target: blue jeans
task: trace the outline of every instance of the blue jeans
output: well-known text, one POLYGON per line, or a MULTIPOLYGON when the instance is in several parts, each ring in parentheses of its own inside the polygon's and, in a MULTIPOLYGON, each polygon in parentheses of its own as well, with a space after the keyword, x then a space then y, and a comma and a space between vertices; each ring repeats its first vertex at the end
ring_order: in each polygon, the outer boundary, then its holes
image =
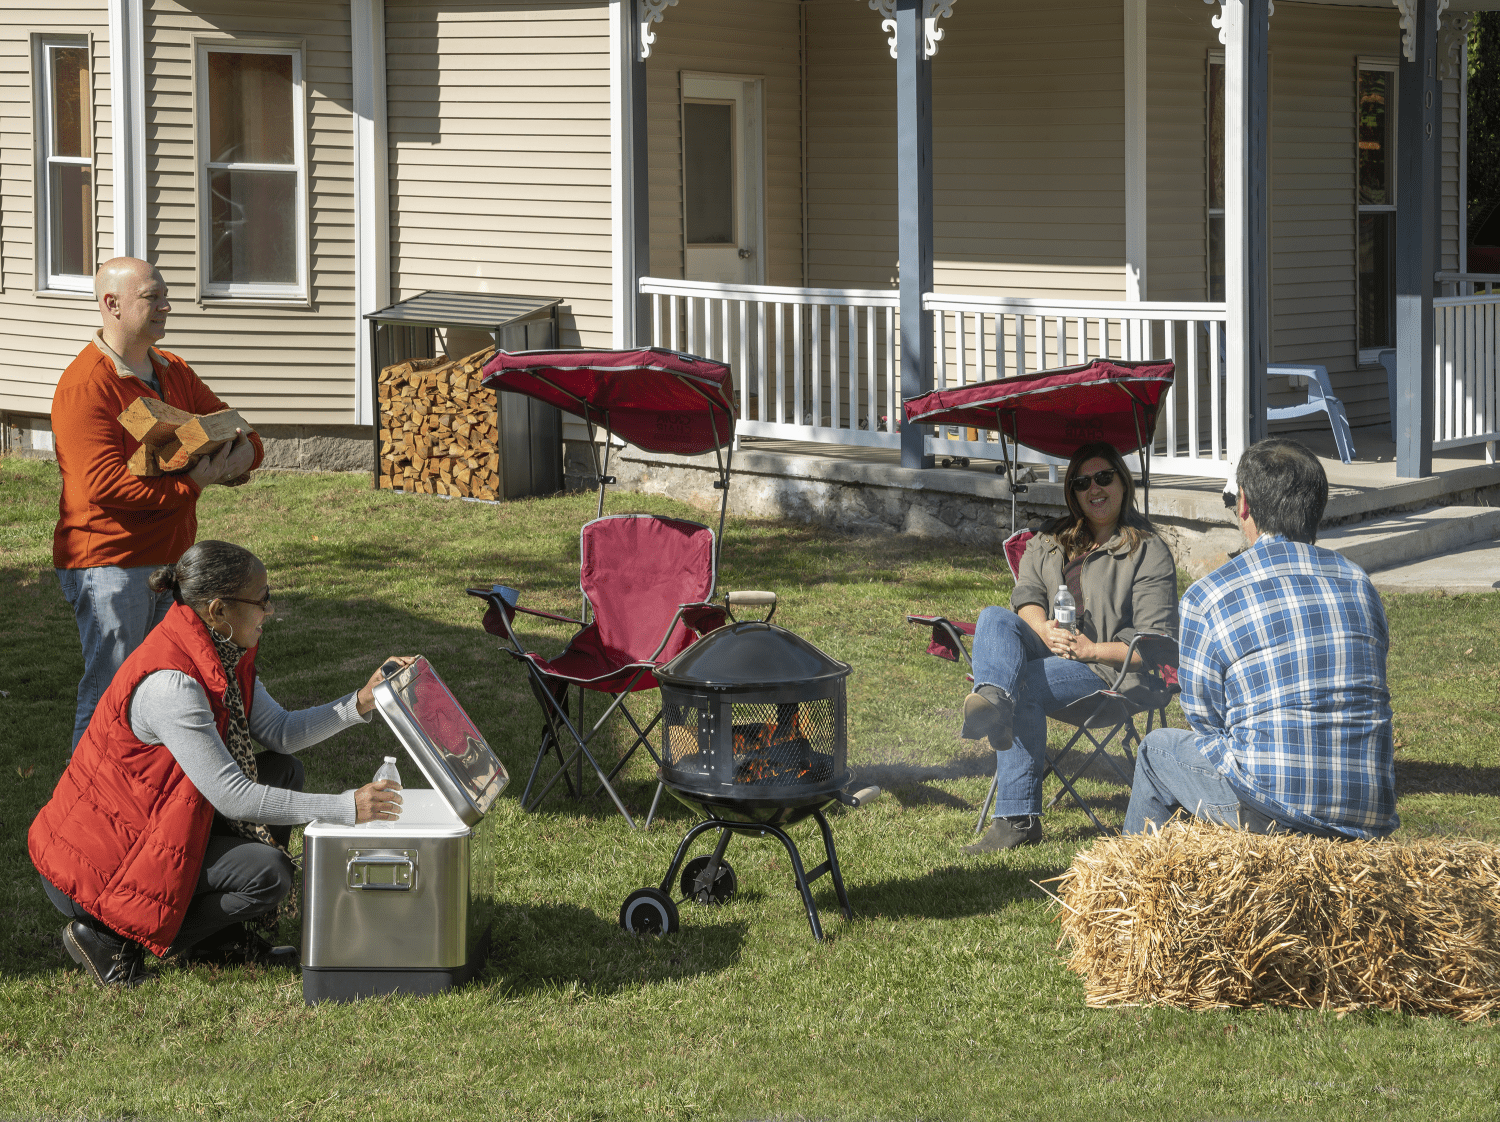
POLYGON ((1260 834, 1270 833, 1275 821, 1254 806, 1242 802, 1228 781, 1198 749, 1194 731, 1162 727, 1146 735, 1138 753, 1133 784, 1122 832, 1127 835, 1144 832, 1147 821, 1163 826, 1179 808, 1192 816, 1260 834))
POLYGON ((992 685, 1008 693, 1016 702, 1013 725, 1014 743, 1024 751, 997 750, 997 789, 994 817, 1040 814, 1047 731, 1047 715, 1103 688, 1105 684, 1086 664, 1054 656, 1033 629, 1011 610, 988 606, 978 618, 972 649, 974 686, 992 685))
POLYGON ((148 578, 158 565, 123 568, 109 566, 56 570, 65 597, 74 612, 83 650, 84 673, 78 687, 72 747, 78 744, 101 697, 121 665, 165 615, 173 602, 171 592, 155 593, 148 586, 148 578))

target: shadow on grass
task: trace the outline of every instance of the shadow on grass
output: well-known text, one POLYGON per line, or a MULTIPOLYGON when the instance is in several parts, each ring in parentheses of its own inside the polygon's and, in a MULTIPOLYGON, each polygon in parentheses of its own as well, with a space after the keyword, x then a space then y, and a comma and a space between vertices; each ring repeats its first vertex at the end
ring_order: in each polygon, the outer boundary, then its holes
POLYGON ((1064 868, 1016 866, 1014 856, 1004 856, 980 859, 971 864, 947 866, 935 869, 923 876, 892 879, 871 884, 847 885, 856 918, 885 919, 916 917, 931 919, 954 919, 995 911, 1021 900, 1033 900, 1045 896, 1030 881, 1044 882, 1065 872, 1064 868))
POLYGON ((1395 764, 1396 786, 1398 796, 1419 794, 1500 795, 1500 767, 1484 767, 1445 763, 1406 761, 1397 760, 1395 764))
POLYGON ((748 925, 746 921, 707 922, 713 911, 695 907, 677 933, 663 937, 637 936, 625 932, 612 917, 606 919, 586 908, 565 904, 501 905, 494 909, 491 950, 484 971, 484 980, 510 994, 576 990, 608 995, 627 988, 709 974, 727 969, 739 961, 748 925))

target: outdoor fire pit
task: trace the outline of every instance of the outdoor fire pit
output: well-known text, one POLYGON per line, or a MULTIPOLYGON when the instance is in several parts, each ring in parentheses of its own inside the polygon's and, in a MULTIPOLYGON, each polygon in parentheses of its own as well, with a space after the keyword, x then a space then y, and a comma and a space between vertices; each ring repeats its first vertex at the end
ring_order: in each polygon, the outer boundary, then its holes
POLYGON ((856 808, 880 795, 878 787, 847 793, 850 777, 846 762, 846 680, 852 668, 770 621, 776 602, 774 593, 740 592, 727 597, 729 607, 766 606, 771 610, 763 621, 738 621, 708 634, 656 672, 663 703, 661 754, 657 757, 662 784, 680 801, 705 817, 686 834, 660 887, 639 889, 626 899, 619 918, 623 928, 640 934, 676 931, 679 915, 671 893, 681 867, 680 899, 718 905, 733 897, 738 882, 724 854, 733 833, 776 836, 788 852, 815 939, 823 936, 809 883, 829 873, 846 919, 852 917, 824 807, 837 800, 856 808), (810 817, 818 821, 827 861, 807 872, 797 848, 784 828, 810 817), (688 849, 699 833, 719 829, 716 851, 682 865, 688 849))

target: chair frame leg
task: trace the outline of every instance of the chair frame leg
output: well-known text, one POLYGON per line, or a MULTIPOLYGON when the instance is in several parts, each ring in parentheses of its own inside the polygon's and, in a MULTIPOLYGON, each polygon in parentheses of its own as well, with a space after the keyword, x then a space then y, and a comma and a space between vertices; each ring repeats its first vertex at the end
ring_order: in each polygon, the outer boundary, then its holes
MULTIPOLYGON (((643 667, 623 692, 618 694, 586 735, 581 735, 567 714, 566 692, 561 699, 555 696, 535 668, 528 664, 528 670, 545 696, 544 713, 561 754, 559 725, 567 730, 576 746, 559 769, 528 804, 523 797, 522 810, 533 811, 559 779, 576 763, 579 775, 578 790, 582 790, 582 766, 584 757, 602 782, 601 790, 607 791, 616 808, 633 829, 637 826, 602 767, 588 748, 588 743, 600 730, 614 711, 619 708, 630 692, 629 685, 633 685, 646 671, 643 667)), ((582 722, 584 689, 579 688, 580 726, 582 722)), ((532 769, 534 778, 543 753, 539 752, 538 760, 532 769)))

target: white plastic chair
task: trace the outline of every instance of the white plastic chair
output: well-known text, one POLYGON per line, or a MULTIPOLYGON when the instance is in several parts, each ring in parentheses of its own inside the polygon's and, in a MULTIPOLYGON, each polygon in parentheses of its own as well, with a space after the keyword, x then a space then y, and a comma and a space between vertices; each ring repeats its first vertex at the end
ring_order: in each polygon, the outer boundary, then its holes
POLYGON ((1348 464, 1354 459, 1355 451, 1345 409, 1341 401, 1333 393, 1325 365, 1276 363, 1267 365, 1267 374, 1306 379, 1307 397, 1305 403, 1267 410, 1267 421, 1287 420, 1304 417, 1320 411, 1327 414, 1341 461, 1348 464))

